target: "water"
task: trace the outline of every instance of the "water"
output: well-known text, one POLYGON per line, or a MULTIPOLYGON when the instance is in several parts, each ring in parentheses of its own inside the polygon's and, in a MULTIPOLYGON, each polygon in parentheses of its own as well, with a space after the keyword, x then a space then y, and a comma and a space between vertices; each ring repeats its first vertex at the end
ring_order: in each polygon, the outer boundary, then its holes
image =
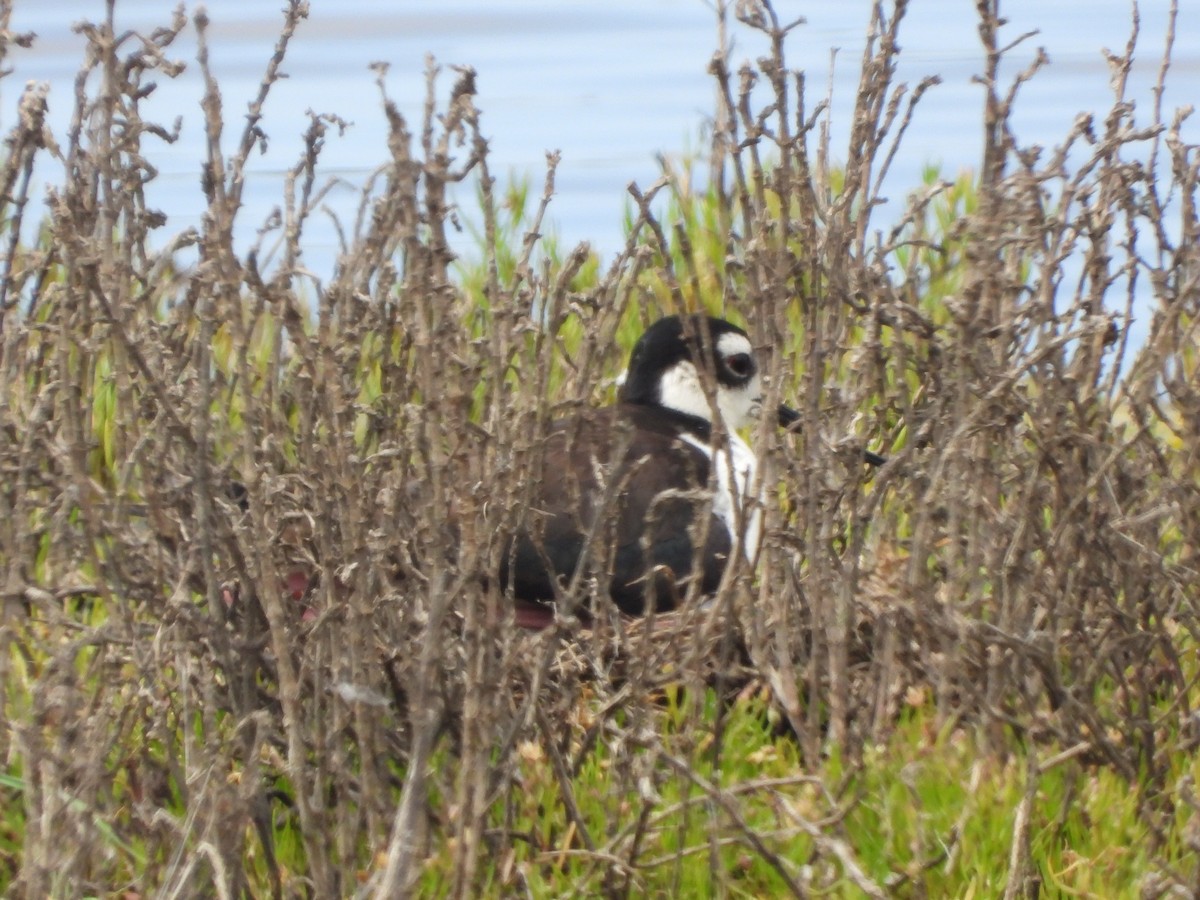
MULTIPOLYGON (((313 2, 310 19, 301 25, 284 67, 290 78, 276 85, 265 109, 269 151, 253 158, 240 235, 246 242, 280 201, 284 172, 300 155, 307 110, 335 113, 354 124, 343 138, 330 137, 323 159, 325 171, 358 185, 386 158, 384 117, 370 62, 388 61, 387 91, 416 126, 424 99, 424 56, 432 53, 442 65, 473 65, 494 174, 541 177, 547 149, 563 152, 550 216, 563 243, 587 240, 608 259, 622 244, 621 224, 629 182, 648 185, 659 175, 654 155, 703 148, 703 127, 713 108, 713 82, 705 71, 715 46, 714 13, 701 0, 577 0, 570 5, 508 0, 487 3, 437 0, 313 2)), ((915 84, 924 75, 939 74, 944 82, 926 96, 884 188, 898 205, 932 162, 949 175, 976 166, 981 154, 982 89, 971 80, 983 68, 972 3, 961 0, 914 0, 903 28, 899 80, 915 84)), ((1014 121, 1023 139, 1051 146, 1065 135, 1077 113, 1109 108, 1108 79, 1100 48, 1123 49, 1129 35, 1129 0, 1015 0, 1004 6, 1009 38, 1036 28, 1042 32, 1016 53, 1006 72, 1010 77, 1044 45, 1053 62, 1023 93, 1014 121)), ((776 6, 782 19, 808 18, 788 43, 789 62, 808 71, 810 109, 830 88, 831 49, 838 48, 832 79, 836 147, 844 146, 870 5, 866 0, 780 2, 776 6)), ((10 126, 20 86, 28 79, 49 82, 51 121, 60 137, 70 118, 73 80, 83 45, 70 23, 105 14, 100 0, 58 0, 54 4, 17 0, 12 27, 39 34, 33 49, 14 48, 8 63, 16 71, 0 85, 0 127, 10 126)), ((167 123, 182 115, 181 139, 150 154, 161 175, 151 187, 149 200, 168 214, 170 234, 196 223, 204 202, 198 180, 204 149, 200 74, 194 60, 194 32, 190 29, 171 53, 191 64, 180 78, 163 81, 145 112, 167 123)), ((238 142, 242 112, 257 88, 282 20, 277 0, 209 0, 211 57, 226 106, 226 151, 238 142)), ((1181 14, 1167 107, 1193 101, 1200 85, 1200 10, 1187 7, 1181 14)), ((1148 121, 1152 83, 1164 39, 1167 3, 1145 2, 1134 85, 1141 122, 1148 121)), ((337 254, 336 231, 324 220, 316 222, 305 248, 307 265, 323 278, 328 277, 337 254)), ((118 27, 147 30, 169 19, 166 5, 154 0, 122 0, 118 5, 118 27)), ((734 64, 764 52, 758 37, 740 27, 735 33, 734 64)), ((346 187, 331 195, 331 206, 343 217, 352 212, 356 194, 346 187)), ((447 71, 440 82, 446 92, 455 76, 447 71)), ((45 164, 41 176, 61 180, 45 164)))

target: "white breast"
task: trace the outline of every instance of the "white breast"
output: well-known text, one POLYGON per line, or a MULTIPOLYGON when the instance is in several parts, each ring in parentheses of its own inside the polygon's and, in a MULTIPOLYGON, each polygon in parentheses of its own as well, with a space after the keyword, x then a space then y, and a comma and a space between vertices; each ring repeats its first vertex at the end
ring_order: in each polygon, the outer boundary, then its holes
POLYGON ((703 452, 715 468, 717 485, 713 501, 713 513, 726 525, 735 547, 740 545, 747 559, 753 562, 757 553, 761 536, 761 498, 751 498, 749 493, 754 482, 757 462, 750 448, 741 437, 734 433, 729 436, 728 446, 717 448, 714 459, 713 447, 709 443, 689 434, 682 435, 683 439, 703 452), (740 532, 738 526, 738 511, 742 512, 744 530, 740 532))

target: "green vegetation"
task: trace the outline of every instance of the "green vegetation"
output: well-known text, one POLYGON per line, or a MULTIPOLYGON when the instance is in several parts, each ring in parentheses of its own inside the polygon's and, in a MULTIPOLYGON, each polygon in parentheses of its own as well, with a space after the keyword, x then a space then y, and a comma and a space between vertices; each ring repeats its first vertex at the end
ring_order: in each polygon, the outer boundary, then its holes
MULTIPOLYGON (((768 5, 738 26, 762 30, 775 49, 756 74, 775 94, 767 106, 717 58, 712 68, 722 98, 708 184, 679 162, 656 195, 630 205, 627 245, 611 266, 552 240, 526 181, 496 188, 481 151, 470 174, 446 171, 448 146, 485 147, 466 74, 448 92, 431 71, 433 94, 455 98, 412 129, 390 105, 389 159, 333 278, 316 291, 298 264, 304 221, 317 210, 321 118, 290 184, 274 269, 232 242, 242 167, 260 126, 251 120, 232 159, 211 150, 208 216, 191 270, 144 241, 156 217, 139 195, 142 80, 169 75, 169 49, 185 18, 152 37, 153 54, 90 34, 97 97, 85 96, 74 172, 37 247, 9 249, 0 319, 0 709, 0 892, 31 896, 511 896, 1178 896, 1198 878, 1196 724, 1200 406, 1195 154, 1169 119, 1143 123, 1119 96, 1098 140, 1081 127, 1066 138, 1090 156, 1076 170, 1034 153, 997 122, 978 177, 926 173, 894 228, 875 232, 873 188, 903 114, 891 80, 904 4, 876 11, 844 169, 826 172, 817 122, 802 123, 783 54, 786 33, 768 5), (544 634, 519 632, 496 578, 507 537, 526 517, 548 422, 577 405, 608 401, 632 340, 660 313, 703 308, 739 319, 770 354, 771 387, 803 411, 799 435, 747 434, 772 467, 764 552, 753 570, 739 558, 713 601, 645 622, 614 618, 591 570, 565 598, 597 613, 590 628, 568 615, 544 634), (465 174, 478 175, 478 258, 450 263, 446 193, 465 174), (1128 298, 1149 284, 1157 312, 1144 347, 1130 347, 1128 298), (871 479, 861 469, 863 443, 893 459, 871 479)), ((45 151, 36 103, 9 136, 3 217, 19 228, 21 173, 45 151)), ((985 58, 1002 57, 997 15, 982 9, 985 58)), ((224 127, 215 89, 204 107, 211 133, 224 127)), ((282 33, 284 51, 304 11, 290 4, 282 33)), ((1008 112, 993 78, 988 108, 1008 112)))
MULTIPOLYGON (((995 896, 1003 891, 1019 810, 1026 806, 1024 832, 1042 889, 1053 895, 1133 896, 1153 880, 1155 872, 1193 871, 1197 852, 1190 842, 1197 762, 1192 754, 1173 755, 1168 790, 1150 809, 1127 781, 1105 766, 1050 748, 998 757, 966 727, 935 730, 936 715, 928 704, 911 707, 885 744, 870 748, 852 768, 834 758, 814 767, 802 765, 795 740, 770 725, 770 712, 759 697, 741 700, 726 713, 720 768, 714 766, 712 723, 718 716, 709 692, 699 715, 668 703, 654 715, 653 725, 668 735, 665 749, 643 750, 649 781, 632 795, 611 775, 614 767, 640 758, 618 760, 601 740, 569 783, 580 825, 564 810, 553 766, 539 740, 516 747, 518 789, 493 811, 488 830, 520 836, 503 853, 488 859, 478 882, 485 893, 557 896, 565 882, 588 894, 622 887, 640 894, 702 892, 717 879, 734 896, 772 896, 787 893, 787 883, 765 856, 777 857, 801 886, 848 897, 869 895, 869 891, 936 896, 995 896), (610 862, 636 842, 638 868, 614 872, 610 862), (580 827, 612 843, 589 852, 580 838, 580 827), (833 848, 843 849, 859 871, 849 874, 833 848), (1031 758, 1050 764, 1044 772, 1031 767, 1031 758), (751 833, 766 853, 748 846, 751 833)), ((145 786, 119 774, 107 800, 108 816, 64 795, 58 801, 83 822, 102 851, 110 885, 140 883, 166 861, 148 861, 130 808, 144 801, 145 786)), ((307 867, 295 815, 275 814, 273 845, 283 883, 298 889, 307 867)), ((26 780, 8 773, 0 781, 7 796, 0 846, 7 867, 18 863, 24 828, 21 799, 26 780)), ((453 883, 456 864, 452 846, 434 842, 424 863, 419 891, 440 895, 453 883)), ((240 824, 250 882, 265 890, 271 880, 252 825, 240 824)), ((183 818, 187 807, 177 792, 158 798, 167 814, 183 818)), ((358 877, 366 882, 384 859, 361 859, 358 877)), ((161 759, 163 747, 122 747, 130 758, 147 752, 161 759)), ((445 750, 432 765, 452 772, 456 759, 445 750)), ((246 773, 235 770, 213 775, 235 786, 246 773)), ((595 709, 585 701, 576 714, 586 719, 595 709)), ((578 738, 560 752, 579 753, 578 738)))

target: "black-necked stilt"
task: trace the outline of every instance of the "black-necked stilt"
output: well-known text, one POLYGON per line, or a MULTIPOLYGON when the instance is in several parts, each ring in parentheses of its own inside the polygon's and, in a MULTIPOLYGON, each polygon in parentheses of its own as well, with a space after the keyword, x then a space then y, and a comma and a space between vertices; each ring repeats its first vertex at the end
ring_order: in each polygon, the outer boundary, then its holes
MULTIPOLYGON (((730 556, 740 551, 753 561, 759 545, 761 525, 755 455, 737 432, 760 418, 764 398, 762 380, 749 338, 741 328, 715 317, 670 316, 654 323, 636 343, 616 405, 553 424, 546 444, 544 475, 534 491, 530 524, 517 536, 501 575, 518 602, 517 622, 531 628, 552 622, 551 602, 575 574, 588 547, 600 571, 610 571, 608 590, 623 613, 644 614, 648 600, 659 610, 671 609, 686 590, 688 579, 699 578, 701 593, 714 593, 730 556)), ((783 428, 798 422, 799 414, 782 404, 774 413, 783 428)), ((868 461, 878 465, 883 458, 867 453, 868 461)))

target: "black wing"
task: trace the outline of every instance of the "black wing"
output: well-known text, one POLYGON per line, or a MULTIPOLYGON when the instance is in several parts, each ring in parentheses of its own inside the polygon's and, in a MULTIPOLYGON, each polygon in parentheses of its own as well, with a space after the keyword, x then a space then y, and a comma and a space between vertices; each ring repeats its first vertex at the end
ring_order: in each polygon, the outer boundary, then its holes
POLYGON ((711 513, 711 497, 708 489, 709 461, 703 451, 679 438, 679 425, 661 410, 626 404, 555 424, 546 446, 544 476, 535 488, 533 506, 540 520, 531 522, 518 535, 502 575, 518 599, 543 601, 555 598, 555 579, 564 584, 572 578, 588 545, 588 533, 596 534, 590 547, 596 565, 611 560, 610 594, 622 612, 644 614, 648 597, 660 611, 673 608, 685 591, 687 578, 700 577, 702 593, 715 592, 730 551, 730 537, 724 524, 711 513), (696 560, 696 541, 703 541, 703 553, 696 560))

